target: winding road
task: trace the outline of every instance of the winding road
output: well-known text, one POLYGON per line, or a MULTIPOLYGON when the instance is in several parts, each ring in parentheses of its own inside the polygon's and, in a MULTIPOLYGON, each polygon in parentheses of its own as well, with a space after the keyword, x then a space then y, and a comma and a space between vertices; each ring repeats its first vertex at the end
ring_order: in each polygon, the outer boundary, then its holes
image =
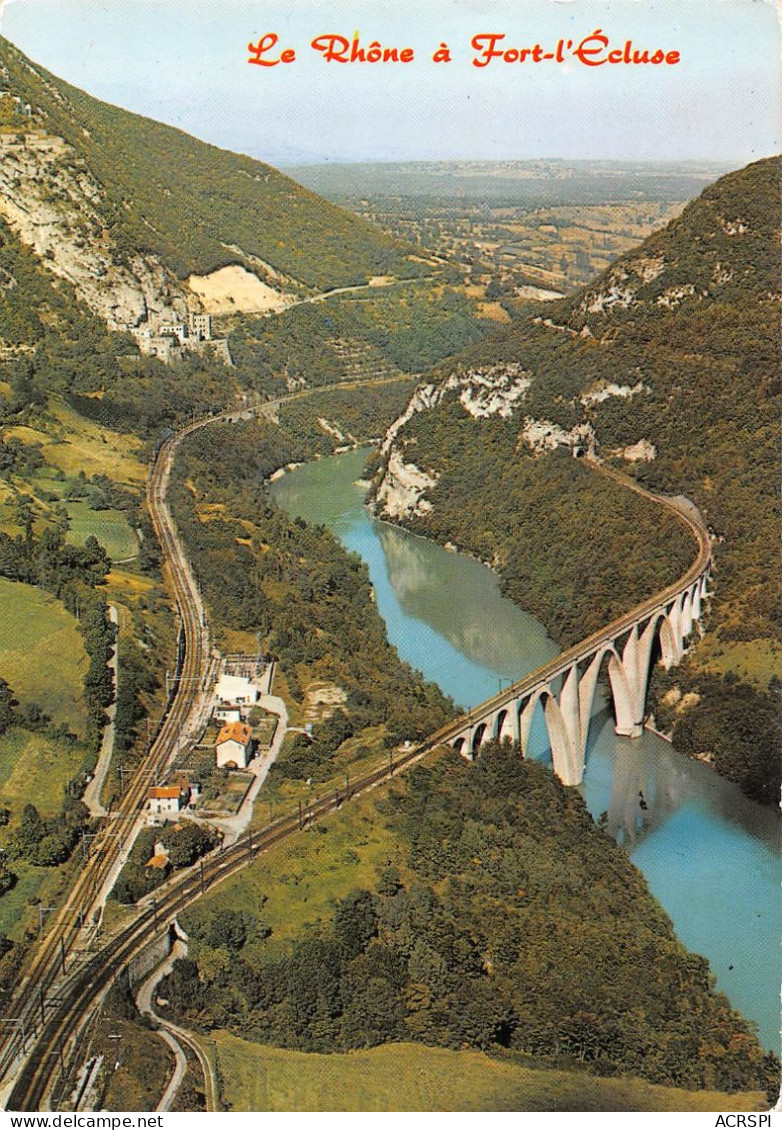
POLYGON ((103 731, 99 755, 92 779, 87 786, 82 798, 93 819, 106 816, 107 811, 99 799, 110 764, 114 743, 116 708, 116 691, 118 684, 118 652, 119 648, 118 627, 118 612, 116 606, 110 605, 108 611, 110 620, 117 630, 114 645, 108 666, 112 676, 112 685, 115 691, 115 699, 105 710, 107 721, 103 731))
POLYGON ((174 1100, 188 1068, 187 1060, 182 1044, 190 1050, 198 1062, 205 1084, 205 1103, 207 1112, 217 1111, 217 1082, 212 1065, 196 1038, 190 1033, 171 1022, 160 1017, 154 1006, 154 992, 161 979, 171 972, 175 960, 186 955, 186 945, 178 940, 173 946, 170 954, 145 980, 135 994, 136 1002, 140 1013, 150 1019, 158 1029, 158 1033, 170 1047, 175 1057, 175 1069, 156 1110, 163 1112, 171 1110, 174 1100))
MULTIPOLYGON (((207 689, 217 666, 201 596, 171 515, 166 498, 173 463, 180 443, 200 428, 248 414, 276 412, 282 404, 324 391, 316 387, 247 408, 233 408, 194 422, 160 444, 150 471, 147 487, 147 504, 155 533, 161 547, 165 572, 173 591, 180 621, 181 663, 174 678, 173 693, 154 739, 112 814, 92 840, 86 858, 64 902, 31 959, 12 999, 5 1004, 6 1015, 15 1018, 13 1027, 5 1025, 0 1033, 0 1107, 6 1107, 13 1097, 17 1075, 38 1044, 42 1028, 46 1028, 47 1010, 60 1008, 64 993, 69 991, 81 968, 89 965, 89 947, 95 946, 104 902, 143 822, 148 784, 165 770, 179 752, 203 727, 209 704, 207 689)), ((395 383, 403 376, 362 381, 346 381, 330 387, 347 388, 395 383)), ((45 1057, 47 1068, 63 1053, 62 1047, 48 1048, 45 1057)))

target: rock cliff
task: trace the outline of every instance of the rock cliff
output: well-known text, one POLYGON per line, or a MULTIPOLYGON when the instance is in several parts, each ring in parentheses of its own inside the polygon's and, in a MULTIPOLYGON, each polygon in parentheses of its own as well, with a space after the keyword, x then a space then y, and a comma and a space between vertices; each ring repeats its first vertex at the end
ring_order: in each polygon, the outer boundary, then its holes
POLYGON ((155 257, 135 251, 126 252, 117 245, 105 221, 104 192, 75 151, 61 138, 40 131, 0 135, 0 213, 23 242, 29 245, 48 269, 72 283, 79 297, 114 330, 138 331, 141 326, 148 326, 153 316, 160 322, 179 322, 187 315, 188 303, 183 287, 155 257))

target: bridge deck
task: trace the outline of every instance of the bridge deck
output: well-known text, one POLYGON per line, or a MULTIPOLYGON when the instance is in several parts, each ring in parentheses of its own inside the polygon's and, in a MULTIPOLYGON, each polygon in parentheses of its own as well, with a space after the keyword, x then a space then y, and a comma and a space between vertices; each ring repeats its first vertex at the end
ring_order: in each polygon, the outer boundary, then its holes
POLYGON ((471 725, 478 724, 496 711, 513 702, 532 695, 576 664, 593 656, 599 649, 663 609, 701 577, 711 563, 711 546, 708 532, 694 504, 684 497, 668 498, 645 490, 627 476, 592 459, 587 459, 591 468, 636 493, 668 509, 687 526, 697 542, 698 552, 690 567, 677 581, 578 643, 481 704, 455 719, 429 738, 428 745, 446 742, 460 734, 471 725))

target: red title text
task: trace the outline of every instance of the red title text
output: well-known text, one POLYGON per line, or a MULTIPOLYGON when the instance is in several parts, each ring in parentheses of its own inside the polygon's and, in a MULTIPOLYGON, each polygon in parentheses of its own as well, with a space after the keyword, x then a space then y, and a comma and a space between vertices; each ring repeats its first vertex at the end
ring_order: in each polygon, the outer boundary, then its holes
MULTIPOLYGON (((637 44, 631 39, 615 40, 598 28, 580 40, 561 38, 553 43, 515 43, 505 33, 489 32, 474 35, 470 41, 468 62, 477 69, 524 64, 564 64, 572 62, 591 68, 616 65, 625 66, 673 66, 680 62, 680 51, 666 47, 637 44)), ((333 33, 318 35, 307 45, 327 63, 348 64, 413 64, 417 59, 413 46, 386 44, 376 39, 364 39, 357 31, 351 38, 333 33)), ((270 31, 248 45, 248 63, 268 68, 295 63, 298 56, 296 46, 283 44, 276 33, 270 31)), ((434 63, 445 64, 453 62, 453 53, 448 43, 442 40, 433 51, 423 53, 423 57, 434 63)))

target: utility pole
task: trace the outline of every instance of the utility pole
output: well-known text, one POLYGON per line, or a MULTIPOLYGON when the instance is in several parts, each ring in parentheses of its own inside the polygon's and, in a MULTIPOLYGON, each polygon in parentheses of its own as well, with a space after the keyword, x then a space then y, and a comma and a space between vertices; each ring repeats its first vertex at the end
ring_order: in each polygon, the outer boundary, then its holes
POLYGON ((55 907, 47 907, 42 905, 42 903, 38 903, 39 927, 39 941, 43 934, 43 924, 44 914, 52 911, 56 909, 55 907))

